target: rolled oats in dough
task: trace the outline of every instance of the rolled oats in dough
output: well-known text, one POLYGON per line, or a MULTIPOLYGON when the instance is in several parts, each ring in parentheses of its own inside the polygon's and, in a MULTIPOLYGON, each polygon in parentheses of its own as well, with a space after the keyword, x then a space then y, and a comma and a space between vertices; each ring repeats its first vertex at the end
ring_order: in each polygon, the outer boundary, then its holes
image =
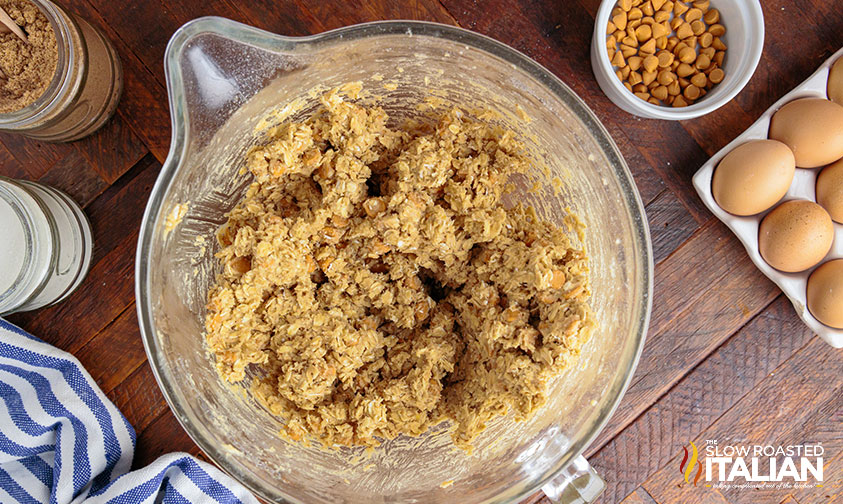
POLYGON ((465 450, 490 419, 513 410, 517 419, 526 419, 545 403, 548 381, 576 361, 595 324, 588 300, 590 293, 587 259, 560 228, 538 219, 531 207, 505 208, 500 201, 509 175, 527 170, 529 164, 513 134, 452 109, 428 127, 390 128, 384 110, 359 106, 332 92, 322 96, 322 108, 303 123, 287 123, 272 130, 270 143, 250 151, 245 164, 255 179, 218 234, 222 270, 210 292, 206 323, 207 339, 221 377, 233 383, 244 380, 249 366, 257 370, 252 391, 269 410, 283 419, 283 435, 295 440, 314 439, 325 445, 374 445, 402 434, 419 435, 440 422, 451 420, 453 442, 465 450))

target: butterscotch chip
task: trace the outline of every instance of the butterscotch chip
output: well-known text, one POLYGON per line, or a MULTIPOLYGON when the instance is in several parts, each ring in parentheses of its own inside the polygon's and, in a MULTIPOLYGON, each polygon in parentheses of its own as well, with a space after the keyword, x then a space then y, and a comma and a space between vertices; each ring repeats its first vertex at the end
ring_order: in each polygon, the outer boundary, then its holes
POLYGON ((643 17, 643 13, 640 8, 634 7, 632 8, 631 8, 628 14, 628 19, 633 20, 640 19, 643 17))
POLYGON ((622 12, 617 14, 612 18, 612 22, 617 29, 621 30, 625 30, 628 20, 626 12, 622 12))
POLYGON ((688 102, 681 95, 677 95, 674 99, 671 105, 678 108, 680 107, 684 107, 688 105, 688 102))
POLYGON ((651 95, 647 92, 636 92, 635 95, 636 96, 641 99, 646 101, 649 100, 650 96, 651 95))
POLYGON ((657 79, 659 83, 663 85, 667 85, 673 82, 676 78, 675 74, 668 70, 662 70, 658 72, 658 77, 657 79))
POLYGON ((711 46, 715 49, 719 51, 725 51, 727 48, 726 44, 718 37, 714 37, 711 46))
POLYGON ((633 56, 627 59, 627 63, 631 70, 636 71, 640 68, 642 64, 643 58, 642 58, 638 56, 633 56))
POLYGON ((697 8, 690 8, 685 15, 685 21, 688 23, 698 20, 702 19, 702 14, 703 14, 701 10, 697 8))
POLYGON ((617 67, 622 67, 626 65, 625 60, 622 52, 621 51, 617 51, 614 55, 614 57, 611 62, 612 64, 613 65, 617 67))
POLYGON ((676 74, 680 77, 686 77, 693 74, 696 71, 687 63, 680 63, 676 69, 676 74))
POLYGON ((690 37, 694 35, 693 31, 691 27, 687 22, 683 22, 676 30, 677 37, 681 39, 685 39, 690 37))
POLYGON ((650 39, 641 46, 640 49, 641 52, 647 54, 654 54, 656 50, 655 40, 654 39, 650 39))
POLYGON ((700 54, 697 58, 695 63, 695 67, 700 70, 704 70, 709 67, 711 63, 711 59, 705 54, 700 54))
POLYGON ((699 36, 698 41, 702 48, 707 48, 712 45, 714 39, 712 35, 708 32, 704 32, 699 36))
POLYGON ((657 76, 657 72, 655 71, 644 71, 642 74, 642 80, 643 84, 648 85, 655 81, 656 81, 657 76))
POLYGON ((653 37, 657 38, 666 37, 670 34, 670 28, 660 23, 656 23, 652 25, 653 37))
POLYGON ((724 70, 717 68, 712 71, 708 76, 709 80, 714 84, 720 83, 724 79, 725 75, 724 70))
POLYGON ((643 24, 636 28, 636 34, 638 41, 643 43, 648 40, 652 37, 652 30, 650 26, 651 25, 643 24))
POLYGON ((695 50, 687 46, 680 50, 678 56, 680 61, 684 63, 691 63, 695 61, 697 57, 695 50))
POLYGON ((715 53, 715 55, 713 59, 716 64, 721 67, 723 66, 723 62, 725 57, 725 52, 723 51, 719 51, 715 53))
POLYGON ((694 35, 698 36, 702 35, 705 31, 706 27, 704 23, 699 20, 691 22, 690 26, 694 35))
POLYGON ((635 71, 631 71, 628 78, 629 83, 633 85, 633 86, 642 82, 642 75, 635 71))
POLYGON ((720 18, 720 12, 716 9, 712 8, 705 13, 703 17, 704 22, 709 25, 715 24, 719 22, 720 18))
POLYGON ((673 63, 674 59, 674 55, 667 51, 660 51, 657 55, 658 62, 658 66, 662 68, 669 67, 673 63))
POLYGON ((662 101, 667 99, 668 94, 668 90, 666 86, 660 85, 652 89, 652 96, 662 101))
POLYGON ((659 61, 657 57, 653 55, 647 55, 643 61, 643 65, 646 71, 651 72, 655 71, 659 65, 659 61))
POLYGON ((716 37, 720 37, 724 35, 726 31, 725 27, 721 24, 714 24, 710 26, 709 26, 708 30, 712 35, 716 37))
POLYGON ((689 7, 681 1, 675 1, 673 9, 674 15, 678 17, 684 13, 689 10, 689 7))
POLYGON ((674 81, 667 86, 669 95, 679 95, 681 91, 680 85, 679 85, 678 81, 674 81))
POLYGON ((693 84, 691 84, 684 88, 683 96, 687 99, 690 100, 695 100, 700 97, 700 88, 693 84))
POLYGON ((703 88, 707 85, 708 80, 704 73, 697 73, 692 76, 690 80, 692 84, 699 88, 703 88))

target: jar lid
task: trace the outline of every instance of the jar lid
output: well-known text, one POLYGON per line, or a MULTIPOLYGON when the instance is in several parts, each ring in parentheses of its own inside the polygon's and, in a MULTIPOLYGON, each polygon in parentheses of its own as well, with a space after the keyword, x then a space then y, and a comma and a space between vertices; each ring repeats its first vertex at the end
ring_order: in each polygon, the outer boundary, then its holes
POLYGON ((0 179, 0 246, 0 262, 3 266, 0 270, 0 315, 10 312, 34 295, 41 287, 47 271, 44 267, 44 257, 49 258, 52 250, 52 243, 44 238, 45 230, 33 212, 42 212, 37 203, 32 197, 8 181, 0 179))

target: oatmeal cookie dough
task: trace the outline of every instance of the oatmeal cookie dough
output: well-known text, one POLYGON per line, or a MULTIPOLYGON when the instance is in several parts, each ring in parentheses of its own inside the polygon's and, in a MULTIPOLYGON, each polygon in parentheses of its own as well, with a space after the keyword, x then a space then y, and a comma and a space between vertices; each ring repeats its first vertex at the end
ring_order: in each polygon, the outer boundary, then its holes
POLYGON ((10 113, 21 109, 31 104, 44 94, 55 73, 58 59, 57 40, 51 24, 47 18, 34 3, 27 0, 0 0, 0 5, 23 30, 26 34, 28 42, 21 41, 13 32, 0 33, 0 69, 7 78, 0 80, 0 113, 10 113))
POLYGON ((547 381, 575 362, 594 326, 586 257, 559 228, 538 219, 530 207, 505 208, 500 201, 509 175, 527 170, 528 163, 511 132, 471 119, 455 108, 430 125, 407 130, 389 128, 385 111, 349 103, 334 92, 322 97, 322 108, 304 123, 288 123, 273 130, 269 144, 252 150, 246 163, 255 180, 218 235, 222 271, 210 293, 206 323, 207 341, 222 377, 234 383, 245 379, 248 366, 257 369, 252 391, 271 411, 284 419, 284 435, 294 439, 314 439, 326 445, 373 445, 401 434, 420 435, 433 425, 450 419, 454 443, 465 450, 490 419, 513 410, 517 419, 526 419, 546 401, 547 381))

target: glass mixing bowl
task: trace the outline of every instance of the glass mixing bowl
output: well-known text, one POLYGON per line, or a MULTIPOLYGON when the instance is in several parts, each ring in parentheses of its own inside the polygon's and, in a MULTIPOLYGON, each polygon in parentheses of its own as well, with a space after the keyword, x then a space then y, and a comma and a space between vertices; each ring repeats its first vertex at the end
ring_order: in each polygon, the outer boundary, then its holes
POLYGON ((644 211, 633 180, 614 142, 586 105, 561 81, 524 55, 489 38, 454 27, 419 22, 383 22, 359 25, 303 38, 282 37, 220 18, 201 18, 187 24, 173 36, 165 57, 173 127, 172 148, 150 197, 142 225, 136 264, 136 290, 139 321, 149 359, 168 404, 191 437, 212 460, 264 499, 274 502, 513 502, 541 488, 554 499, 592 498, 602 484, 579 455, 599 432, 618 403, 636 365, 648 325, 652 285, 652 254, 644 211), (541 217, 561 224, 568 208, 588 227, 583 241, 590 255, 593 287, 592 305, 601 324, 577 364, 552 383, 548 403, 528 422, 516 422, 509 416, 492 422, 476 441, 474 456, 454 449, 444 424, 418 438, 399 437, 366 454, 362 449, 343 448, 333 451, 279 439, 280 423, 253 400, 244 387, 222 383, 206 350, 203 335, 206 294, 215 274, 216 230, 250 183, 250 176, 240 172, 247 149, 266 138, 266 125, 307 116, 318 104, 319 90, 356 81, 394 118, 419 117, 427 105, 497 110, 501 116, 494 120, 517 132, 531 153, 540 187, 536 191, 526 177, 515 180, 517 199, 534 206, 541 217))

